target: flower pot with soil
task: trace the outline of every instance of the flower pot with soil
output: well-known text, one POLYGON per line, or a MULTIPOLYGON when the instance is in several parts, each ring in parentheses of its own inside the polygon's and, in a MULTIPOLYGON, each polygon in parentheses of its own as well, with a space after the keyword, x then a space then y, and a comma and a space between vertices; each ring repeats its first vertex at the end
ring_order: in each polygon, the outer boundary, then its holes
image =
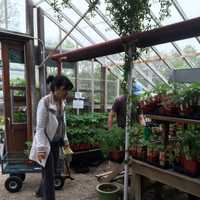
POLYGON ((101 200, 119 200, 121 199, 120 195, 121 197, 121 190, 120 186, 114 183, 102 183, 96 186, 96 190, 98 194, 98 199, 101 200))
POLYGON ((159 159, 159 151, 157 149, 157 144, 152 142, 149 142, 147 146, 147 161, 151 162, 149 163, 153 163, 157 164, 159 159))
POLYGON ((183 127, 182 131, 181 140, 183 152, 182 151, 184 159, 182 163, 185 173, 191 176, 197 176, 198 174, 199 169, 198 165, 198 160, 200 153, 200 136, 199 134, 200 130, 200 126, 197 124, 190 124, 184 129, 183 127))
POLYGON ((125 155, 124 151, 116 150, 111 150, 110 152, 109 150, 109 155, 108 156, 109 160, 118 162, 122 162, 124 159, 124 153, 125 155))

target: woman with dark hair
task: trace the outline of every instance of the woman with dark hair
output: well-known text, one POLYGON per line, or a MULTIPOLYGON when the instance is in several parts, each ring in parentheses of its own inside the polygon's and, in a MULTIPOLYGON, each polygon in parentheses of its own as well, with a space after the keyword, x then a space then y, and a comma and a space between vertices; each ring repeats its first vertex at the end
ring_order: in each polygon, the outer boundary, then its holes
POLYGON ((53 77, 47 79, 50 84, 50 88, 51 92, 47 95, 41 98, 38 105, 37 112, 37 117, 36 132, 33 141, 32 148, 30 154, 30 159, 35 161, 42 166, 42 180, 39 188, 37 192, 36 191, 36 196, 40 197, 42 196, 44 200, 55 200, 54 179, 56 172, 56 167, 59 155, 59 148, 62 146, 68 148, 69 144, 67 136, 65 132, 64 106, 64 103, 69 91, 72 90, 73 86, 72 82, 66 77, 62 75, 53 77))

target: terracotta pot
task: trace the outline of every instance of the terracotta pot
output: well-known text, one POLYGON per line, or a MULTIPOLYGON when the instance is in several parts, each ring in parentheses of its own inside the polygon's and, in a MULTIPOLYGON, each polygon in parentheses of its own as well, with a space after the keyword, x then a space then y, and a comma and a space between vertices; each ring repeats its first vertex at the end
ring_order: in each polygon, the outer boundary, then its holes
POLYGON ((130 149, 129 152, 130 155, 136 158, 137 156, 137 147, 134 147, 130 149))
POLYGON ((151 148, 147 148, 147 160, 151 161, 152 157, 152 149, 151 148))
POLYGON ((123 161, 124 157, 124 151, 115 150, 111 150, 109 153, 109 158, 110 160, 119 162, 123 161))
POLYGON ((147 155, 147 151, 146 147, 137 147, 137 158, 144 160, 146 160, 147 155))
POLYGON ((184 168, 185 172, 190 174, 193 175, 197 175, 199 169, 199 165, 197 161, 195 160, 189 160, 185 159, 184 162, 184 168))
POLYGON ((80 149, 79 144, 71 144, 70 146, 73 151, 75 152, 80 151, 80 149))
POLYGON ((150 149, 148 150, 147 151, 147 160, 150 161, 154 162, 158 162, 159 154, 159 152, 151 149, 150 149))

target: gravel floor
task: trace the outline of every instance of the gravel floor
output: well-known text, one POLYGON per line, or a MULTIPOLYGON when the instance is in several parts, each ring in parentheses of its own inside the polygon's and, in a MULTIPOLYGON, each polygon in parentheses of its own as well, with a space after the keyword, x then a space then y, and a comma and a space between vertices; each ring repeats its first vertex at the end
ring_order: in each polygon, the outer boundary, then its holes
MULTIPOLYGON (((81 174, 73 173, 72 171, 72 176, 75 180, 72 181, 68 179, 66 179, 65 184, 62 191, 56 191, 56 199, 59 200, 97 200, 97 195, 95 190, 96 186, 98 183, 95 177, 96 174, 103 172, 104 167, 105 165, 103 164, 97 168, 90 168, 90 172, 85 174, 81 174)), ((27 176, 21 191, 17 193, 10 193, 5 189, 4 184, 5 181, 7 177, 6 175, 0 175, 0 200, 34 200, 39 199, 34 197, 34 192, 36 189, 39 183, 40 179, 40 175, 38 174, 27 174, 27 176)))

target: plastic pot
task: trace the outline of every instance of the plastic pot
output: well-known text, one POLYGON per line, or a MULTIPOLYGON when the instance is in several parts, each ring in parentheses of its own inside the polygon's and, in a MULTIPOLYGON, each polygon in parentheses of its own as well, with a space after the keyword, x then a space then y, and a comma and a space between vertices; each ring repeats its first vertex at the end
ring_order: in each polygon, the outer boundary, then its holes
POLYGON ((114 183, 102 183, 96 186, 96 190, 98 194, 98 199, 101 200, 120 200, 121 196, 120 198, 120 193, 121 189, 120 186, 114 183))

